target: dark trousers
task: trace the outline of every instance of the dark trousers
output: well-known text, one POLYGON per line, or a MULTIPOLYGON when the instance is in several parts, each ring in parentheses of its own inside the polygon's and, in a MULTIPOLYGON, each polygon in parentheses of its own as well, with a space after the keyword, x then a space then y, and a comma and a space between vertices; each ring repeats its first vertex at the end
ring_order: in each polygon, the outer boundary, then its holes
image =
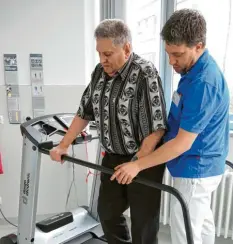
MULTIPOLYGON (((110 175, 101 173, 101 182, 98 203, 98 212, 105 236, 109 244, 123 244, 127 243, 140 244, 157 244, 158 242, 157 235, 159 228, 160 203, 161 197, 161 191, 138 183, 133 183, 126 185, 119 184, 116 180, 110 182, 110 175), (130 206, 132 242, 131 240, 125 217, 123 216, 123 212, 130 206)), ((118 165, 130 161, 133 156, 124 156, 113 154, 106 154, 102 162, 103 166, 113 169, 118 165)), ((140 172, 139 176, 157 182, 161 183, 162 181, 165 165, 154 167, 140 172)))

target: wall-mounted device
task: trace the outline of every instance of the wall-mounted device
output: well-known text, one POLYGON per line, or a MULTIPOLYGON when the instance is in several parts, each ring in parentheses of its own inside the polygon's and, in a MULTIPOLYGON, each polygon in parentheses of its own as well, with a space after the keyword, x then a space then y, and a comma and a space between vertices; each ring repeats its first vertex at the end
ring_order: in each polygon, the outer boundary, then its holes
POLYGON ((21 122, 20 100, 19 88, 18 77, 17 56, 16 54, 4 54, 4 74, 6 90, 7 104, 9 123, 12 124, 20 124, 21 122))
POLYGON ((42 54, 30 54, 30 71, 31 83, 32 99, 32 103, 33 117, 38 117, 44 115, 45 106, 44 89, 43 67, 43 65, 42 54))

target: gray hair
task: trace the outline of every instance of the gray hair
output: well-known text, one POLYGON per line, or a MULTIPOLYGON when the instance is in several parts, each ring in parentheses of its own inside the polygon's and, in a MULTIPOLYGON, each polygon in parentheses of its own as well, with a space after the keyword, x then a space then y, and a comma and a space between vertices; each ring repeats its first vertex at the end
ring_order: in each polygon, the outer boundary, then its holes
POLYGON ((132 43, 132 41, 131 32, 129 28, 122 20, 116 19, 106 19, 101 22, 100 23, 95 30, 95 31, 94 35, 96 39, 101 38, 107 38, 112 40, 115 46, 116 45, 123 45, 128 42, 131 43, 132 43))

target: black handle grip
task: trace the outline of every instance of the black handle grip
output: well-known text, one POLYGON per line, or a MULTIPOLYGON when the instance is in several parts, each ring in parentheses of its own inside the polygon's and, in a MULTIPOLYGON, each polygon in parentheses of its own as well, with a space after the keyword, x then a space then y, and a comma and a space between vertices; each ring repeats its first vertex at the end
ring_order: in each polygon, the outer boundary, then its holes
MULTIPOLYGON (((151 187, 167 192, 171 194, 177 198, 181 205, 183 214, 186 233, 187 243, 190 244, 194 244, 190 218, 189 212, 186 201, 185 200, 182 196, 181 193, 174 188, 173 187, 155 182, 149 181, 140 177, 136 177, 133 181, 134 182, 142 184, 151 187)), ((94 169, 101 172, 112 175, 114 172, 114 170, 98 165, 79 159, 66 155, 62 155, 62 160, 74 163, 85 167, 94 169)), ((41 153, 49 155, 50 154, 49 149, 53 148, 51 142, 45 142, 47 143, 43 143, 39 144, 39 150, 41 153)))
POLYGON ((231 161, 226 160, 226 164, 231 168, 233 169, 233 163, 229 162, 231 161))

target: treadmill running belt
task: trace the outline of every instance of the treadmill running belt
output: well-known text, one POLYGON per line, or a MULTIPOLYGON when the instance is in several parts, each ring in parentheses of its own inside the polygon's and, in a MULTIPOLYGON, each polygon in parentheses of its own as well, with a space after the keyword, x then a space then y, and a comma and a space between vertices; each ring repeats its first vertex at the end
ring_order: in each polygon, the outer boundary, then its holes
POLYGON ((102 241, 98 239, 91 239, 87 241, 82 244, 107 244, 107 242, 102 241))
POLYGON ((106 244, 108 243, 103 240, 98 239, 94 237, 90 233, 86 233, 82 235, 67 242, 65 243, 70 244, 106 244))

